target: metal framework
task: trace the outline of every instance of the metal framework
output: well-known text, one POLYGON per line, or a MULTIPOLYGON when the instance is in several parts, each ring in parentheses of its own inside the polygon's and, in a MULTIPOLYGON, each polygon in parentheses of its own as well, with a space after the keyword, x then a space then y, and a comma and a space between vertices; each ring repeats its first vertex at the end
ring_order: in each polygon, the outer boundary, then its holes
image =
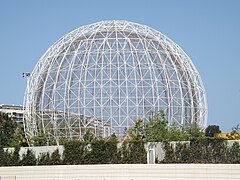
POLYGON ((205 90, 199 74, 190 59, 178 45, 161 33, 147 26, 125 21, 114 21, 103 21, 81 27, 67 34, 51 46, 38 62, 28 80, 24 101, 24 105, 26 109, 24 116, 24 121, 26 134, 30 137, 36 135, 41 129, 47 136, 55 138, 57 143, 62 136, 68 139, 80 139, 87 129, 92 130, 96 136, 100 135, 104 137, 108 136, 113 133, 122 136, 125 130, 133 125, 136 119, 141 118, 145 121, 148 121, 149 116, 161 109, 165 111, 169 125, 175 123, 179 125, 186 126, 192 123, 196 123, 201 127, 205 127, 207 119, 207 107, 205 90))

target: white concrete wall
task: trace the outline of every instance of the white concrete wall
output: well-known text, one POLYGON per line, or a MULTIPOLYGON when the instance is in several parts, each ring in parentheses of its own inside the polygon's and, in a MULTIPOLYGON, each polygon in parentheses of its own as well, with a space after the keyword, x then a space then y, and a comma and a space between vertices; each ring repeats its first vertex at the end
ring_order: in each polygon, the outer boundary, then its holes
POLYGON ((235 180, 240 179, 240 164, 164 164, 150 165, 144 164, 138 165, 123 164, 119 165, 73 165, 69 166, 65 165, 57 166, 40 166, 18 167, 0 167, 0 174, 1 180, 187 180, 235 180))
MULTIPOLYGON (((56 150, 58 149, 59 150, 59 154, 62 156, 63 155, 64 147, 65 146, 39 146, 35 147, 21 147, 19 153, 20 159, 22 159, 23 154, 26 154, 28 150, 34 151, 32 152, 34 153, 36 158, 38 158, 41 154, 46 153, 50 153, 50 155, 56 150)), ((12 153, 14 152, 14 148, 4 148, 4 151, 7 151, 12 153)))

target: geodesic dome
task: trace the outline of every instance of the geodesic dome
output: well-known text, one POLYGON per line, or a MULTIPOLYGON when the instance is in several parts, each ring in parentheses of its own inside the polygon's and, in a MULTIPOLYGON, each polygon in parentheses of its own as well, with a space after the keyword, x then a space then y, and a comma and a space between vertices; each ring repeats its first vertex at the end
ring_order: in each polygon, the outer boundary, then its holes
POLYGON ((165 113, 170 126, 173 123, 180 125, 185 126, 195 123, 202 127, 206 126, 207 110, 207 106, 205 92, 200 76, 190 59, 178 45, 161 33, 147 26, 125 21, 102 21, 96 23, 81 27, 67 34, 51 46, 38 62, 29 78, 25 94, 25 110, 24 121, 26 134, 30 137, 35 135, 42 131, 49 137, 53 137, 58 141, 60 137, 64 137, 68 139, 79 138, 89 129, 97 136, 108 136, 113 133, 121 137, 125 130, 133 125, 136 119, 140 118, 147 122, 152 113, 158 112, 161 108, 165 113))

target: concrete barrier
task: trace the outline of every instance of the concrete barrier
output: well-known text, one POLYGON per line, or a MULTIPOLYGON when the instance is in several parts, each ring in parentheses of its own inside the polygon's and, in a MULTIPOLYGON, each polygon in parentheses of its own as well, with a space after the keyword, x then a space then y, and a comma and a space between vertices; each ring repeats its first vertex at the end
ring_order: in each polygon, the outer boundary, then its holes
MULTIPOLYGON (((63 155, 64 147, 65 146, 39 146, 35 147, 21 147, 19 153, 20 159, 22 159, 24 153, 25 155, 29 149, 30 150, 34 152, 32 153, 34 153, 36 158, 38 158, 41 154, 46 153, 52 154, 54 151, 58 149, 59 150, 59 154, 62 156, 63 155)), ((15 148, 4 148, 4 151, 7 151, 13 153, 15 148)))
POLYGON ((132 164, 122 164, 118 165, 70 165, 48 166, 37 166, 15 167, 0 167, 0 180, 187 180, 185 179, 192 180, 235 180, 240 179, 240 164, 132 164))

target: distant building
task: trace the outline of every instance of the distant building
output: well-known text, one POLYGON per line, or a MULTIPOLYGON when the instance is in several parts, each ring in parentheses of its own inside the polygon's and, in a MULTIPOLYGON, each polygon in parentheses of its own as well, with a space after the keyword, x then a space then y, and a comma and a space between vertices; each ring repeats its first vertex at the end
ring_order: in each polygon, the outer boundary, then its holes
POLYGON ((23 123, 23 113, 24 111, 23 106, 17 105, 9 105, 1 104, 0 107, 0 112, 8 114, 8 116, 14 120, 15 120, 15 122, 19 123, 23 123))

